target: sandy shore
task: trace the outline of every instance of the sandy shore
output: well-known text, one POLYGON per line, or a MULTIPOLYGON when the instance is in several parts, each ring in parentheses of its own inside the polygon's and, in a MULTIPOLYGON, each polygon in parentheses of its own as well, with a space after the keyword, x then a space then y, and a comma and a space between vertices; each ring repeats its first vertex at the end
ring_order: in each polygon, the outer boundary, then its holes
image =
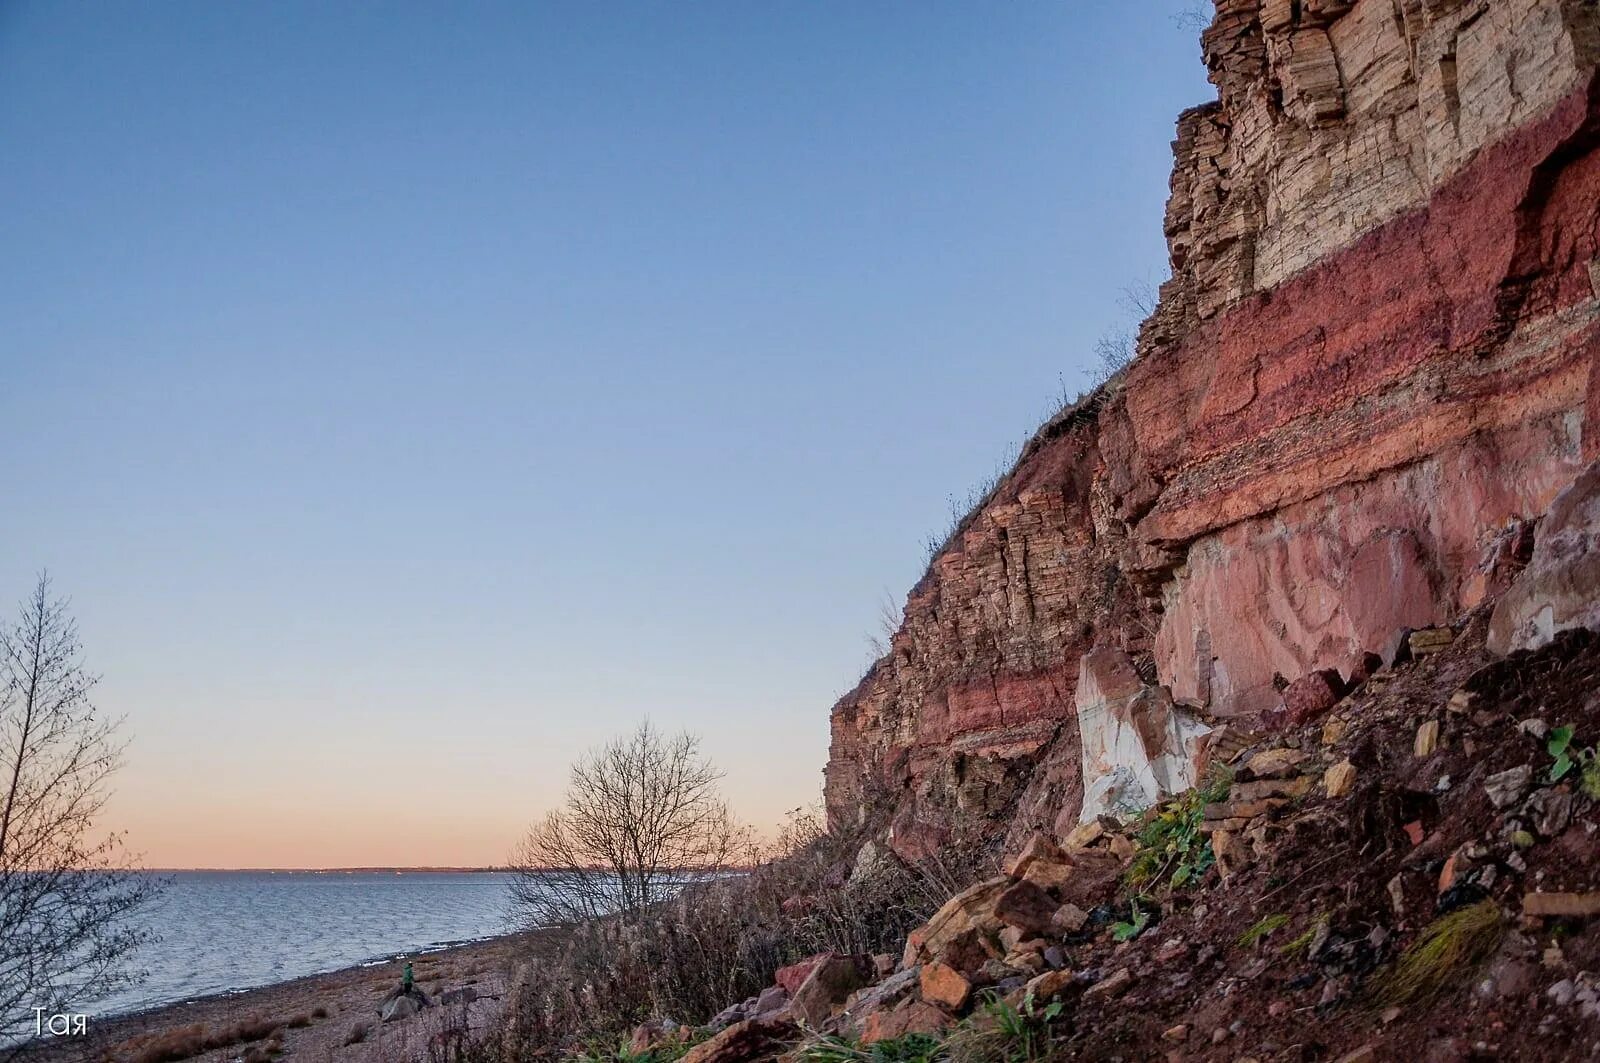
POLYGON ((208 997, 90 1023, 87 1037, 60 1038, 27 1058, 59 1063, 110 1061, 117 1063, 159 1063, 185 1058, 208 1063, 286 1059, 326 1063, 405 1063, 429 1058, 429 1047, 462 1028, 477 1033, 496 1017, 504 1002, 504 990, 516 965, 554 946, 558 938, 550 931, 500 937, 413 957, 416 984, 437 1002, 448 994, 455 998, 402 1021, 379 1023, 377 1010, 382 997, 400 984, 402 964, 397 961, 315 975, 229 995, 208 997))

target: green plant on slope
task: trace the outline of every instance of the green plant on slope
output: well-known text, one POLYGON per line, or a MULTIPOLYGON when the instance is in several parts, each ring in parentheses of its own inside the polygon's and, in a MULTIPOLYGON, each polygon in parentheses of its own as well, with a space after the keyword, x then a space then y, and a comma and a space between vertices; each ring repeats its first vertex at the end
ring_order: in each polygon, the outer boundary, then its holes
POLYGON ((799 1055, 809 1063, 936 1063, 947 1058, 944 1042, 930 1034, 910 1033, 898 1038, 885 1040, 866 1045, 831 1035, 800 1048, 799 1055))
POLYGON ((1112 925, 1113 939, 1117 942, 1125 942, 1137 937, 1148 926, 1150 919, 1150 912, 1139 905, 1138 898, 1133 898, 1130 902, 1131 915, 1128 921, 1120 921, 1112 925))
POLYGON ((1372 985, 1374 1000, 1386 1005, 1410 1005, 1427 1003, 1471 972, 1492 954, 1500 941, 1505 929, 1498 906, 1490 899, 1450 913, 1430 923, 1418 938, 1392 966, 1376 977, 1372 985))
POLYGON ((1206 782, 1164 803, 1136 837, 1136 854, 1125 876, 1130 886, 1146 889, 1165 880, 1170 890, 1184 888, 1198 881, 1216 861, 1209 838, 1203 831, 1205 806, 1226 799, 1232 783, 1232 773, 1224 769, 1213 774, 1206 782))
POLYGON ((1290 956, 1307 950, 1315 940, 1319 931, 1327 924, 1328 920, 1325 915, 1320 915, 1313 919, 1309 927, 1299 936, 1280 947, 1278 951, 1281 955, 1290 956))
POLYGON ((1547 751, 1555 759, 1548 773, 1548 782, 1557 783, 1576 767, 1580 769, 1579 788, 1584 795, 1594 799, 1600 799, 1600 757, 1593 746, 1580 748, 1573 745, 1575 730, 1571 725, 1563 725, 1552 730, 1547 741, 1547 751))
POLYGON ((600 1041, 590 1043, 574 1056, 569 1057, 568 1063, 672 1063, 684 1056, 692 1045, 692 1041, 667 1039, 641 1051, 635 1051, 626 1041, 613 1045, 600 1041))
POLYGON ((1001 997, 993 997, 974 1015, 964 1021, 947 1042, 950 1058, 959 1063, 1029 1063, 1050 1058, 1051 1025, 1062 1014, 1063 1004, 1057 1000, 1040 1007, 1030 992, 1019 1004, 1014 1006, 1001 997))
POLYGON ((1278 913, 1266 916, 1244 932, 1238 940, 1239 946, 1243 948, 1253 947, 1289 922, 1289 918, 1287 914, 1278 913))

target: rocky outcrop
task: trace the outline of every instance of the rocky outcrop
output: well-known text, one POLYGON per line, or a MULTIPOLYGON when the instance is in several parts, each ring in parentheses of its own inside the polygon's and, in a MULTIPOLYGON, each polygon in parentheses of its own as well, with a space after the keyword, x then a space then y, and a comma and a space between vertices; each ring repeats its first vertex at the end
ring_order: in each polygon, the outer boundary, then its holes
POLYGON ((1558 496, 1544 519, 1528 566, 1495 605, 1488 633, 1488 648, 1501 654, 1544 647, 1561 631, 1582 627, 1600 631, 1600 462, 1595 463, 1558 496))
MULTIPOLYGON (((1086 653, 1114 649, 1174 711, 1215 721, 1278 714, 1289 685, 1319 671, 1345 682, 1371 671, 1370 654, 1393 654, 1397 632, 1443 624, 1503 588, 1530 526, 1600 447, 1600 7, 1584 0, 1221 0, 1204 49, 1219 100, 1181 117, 1166 225, 1173 272, 1129 370, 1040 429, 1012 470, 960 527, 910 595, 889 652, 834 709, 826 801, 835 826, 880 826, 900 856, 921 856, 963 830, 1013 835, 1076 818, 1085 790, 1077 697, 1086 653)), ((1315 711, 1313 692, 1294 696, 1297 713, 1315 711)))
POLYGON ((1175 705, 1167 688, 1144 684, 1127 655, 1114 647, 1100 647, 1082 656, 1076 694, 1078 731, 1082 745, 1082 776, 1087 785, 1078 819, 1088 821, 1102 814, 1125 815, 1150 807, 1161 798, 1190 789, 1197 782, 1197 769, 1210 727, 1175 705))

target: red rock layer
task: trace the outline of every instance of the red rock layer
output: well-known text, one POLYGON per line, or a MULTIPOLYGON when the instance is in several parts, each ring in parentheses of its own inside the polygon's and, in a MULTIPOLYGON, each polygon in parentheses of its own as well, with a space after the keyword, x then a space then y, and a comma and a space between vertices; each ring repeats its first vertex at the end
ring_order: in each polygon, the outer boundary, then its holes
MULTIPOLYGON (((1402 96, 1426 116, 1428 93, 1415 87, 1362 104, 1358 89, 1329 81, 1321 45, 1306 37, 1298 59, 1283 42, 1323 32, 1339 58, 1362 48, 1381 54, 1372 3, 1280 5, 1272 0, 1225 0, 1207 43, 1223 104, 1184 116, 1168 222, 1175 272, 1128 372, 1042 429, 1012 471, 941 553, 910 597, 891 650, 835 708, 826 800, 835 824, 891 823, 891 842, 908 856, 927 851, 964 826, 987 832, 1074 816, 1081 791, 1072 700, 1079 658, 1094 645, 1119 645, 1179 698, 1223 716, 1272 708, 1283 684, 1325 667, 1346 669, 1401 628, 1439 622, 1476 603, 1491 588, 1487 563, 1508 524, 1537 517, 1600 446, 1600 34, 1594 5, 1518 0, 1531 29, 1502 48, 1543 57, 1535 83, 1467 71, 1481 94, 1453 101, 1459 113, 1477 113, 1506 93, 1508 119, 1542 97, 1544 109, 1475 148, 1410 208, 1385 210, 1348 191, 1360 211, 1387 218, 1266 291, 1252 287, 1262 270, 1240 245, 1273 241, 1280 264, 1302 259, 1281 234, 1303 230, 1281 193, 1273 211, 1239 212, 1240 174, 1274 175, 1271 158, 1303 166, 1307 144, 1336 135, 1346 145, 1402 96), (1233 127, 1289 88, 1275 156, 1233 127)), ((1417 5, 1418 39, 1458 50, 1477 21, 1466 3, 1417 5)), ((1339 197, 1315 185, 1300 200, 1309 214, 1327 213, 1339 197)), ((1471 45, 1483 70, 1497 70, 1481 32, 1471 45)))

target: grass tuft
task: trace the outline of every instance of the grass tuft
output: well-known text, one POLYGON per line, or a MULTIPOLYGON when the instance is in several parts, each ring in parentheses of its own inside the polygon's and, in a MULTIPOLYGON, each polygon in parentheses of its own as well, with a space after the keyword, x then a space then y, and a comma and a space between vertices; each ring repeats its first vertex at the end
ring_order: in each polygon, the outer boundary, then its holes
POLYGON ((1280 955, 1289 956, 1297 954, 1308 949, 1320 930, 1327 922, 1327 918, 1323 915, 1313 919, 1309 926, 1302 934, 1280 947, 1278 951, 1280 955))
POLYGON ((939 1063, 949 1058, 944 1043, 938 1038, 929 1034, 911 1033, 898 1038, 885 1040, 868 1045, 831 1035, 800 1048, 798 1055, 806 1063, 939 1063))
POLYGON ((1249 948, 1253 947, 1288 923, 1290 918, 1287 914, 1277 913, 1263 918, 1242 934, 1238 940, 1238 945, 1243 948, 1249 948))
POLYGON ((1416 1005, 1430 1002, 1485 961, 1494 951, 1506 930, 1498 907, 1493 901, 1487 900, 1453 912, 1433 921, 1391 967, 1376 977, 1370 987, 1375 1002, 1392 1006, 1416 1005))

